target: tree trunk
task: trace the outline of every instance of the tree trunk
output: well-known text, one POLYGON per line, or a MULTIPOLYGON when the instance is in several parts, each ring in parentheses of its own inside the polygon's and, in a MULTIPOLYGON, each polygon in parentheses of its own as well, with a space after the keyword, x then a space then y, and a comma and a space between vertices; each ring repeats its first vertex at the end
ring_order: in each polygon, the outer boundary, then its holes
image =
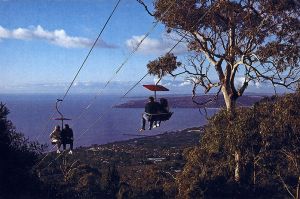
MULTIPOLYGON (((235 98, 231 95, 229 93, 225 87, 223 85, 222 90, 222 91, 226 107, 227 111, 229 114, 230 118, 228 119, 233 120, 234 120, 234 115, 236 102, 236 98, 235 98)), ((234 156, 235 160, 235 166, 234 177, 235 181, 239 183, 240 181, 240 175, 241 171, 240 162, 240 155, 241 155, 238 150, 235 150, 234 156)))
POLYGON ((236 100, 234 99, 233 98, 228 92, 227 90, 223 85, 222 90, 222 91, 226 107, 227 111, 230 113, 232 113, 233 112, 235 108, 236 100))
POLYGON ((235 159, 235 169, 234 176, 235 182, 240 182, 240 153, 236 150, 234 155, 235 159))

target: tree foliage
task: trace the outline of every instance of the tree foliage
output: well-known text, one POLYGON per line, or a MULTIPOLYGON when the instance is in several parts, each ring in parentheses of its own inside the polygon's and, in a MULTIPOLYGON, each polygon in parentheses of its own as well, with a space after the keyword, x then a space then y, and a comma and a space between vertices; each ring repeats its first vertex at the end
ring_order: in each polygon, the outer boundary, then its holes
POLYGON ((185 42, 187 42, 190 53, 190 57, 187 64, 184 67, 184 72, 191 76, 196 90, 197 86, 202 86, 207 93, 214 87, 218 88, 223 93, 226 103, 227 109, 234 108, 236 99, 243 94, 251 81, 255 81, 262 82, 266 81, 270 82, 274 85, 280 85, 292 89, 295 82, 299 81, 299 76, 300 70, 299 65, 300 43, 300 23, 299 19, 300 7, 299 2, 292 0, 259 0, 255 1, 243 0, 239 1, 219 0, 154 0, 154 17, 165 25, 169 32, 174 32, 184 37, 185 42), (244 77, 244 82, 240 85, 236 82, 237 77, 244 77), (217 74, 218 80, 215 79, 213 73, 217 74))
POLYGON ((21 134, 16 132, 15 128, 10 120, 7 119, 9 112, 8 108, 4 104, 0 103, 0 169, 0 197, 9 198, 13 198, 28 197, 30 194, 32 198, 37 197, 39 190, 40 185, 37 177, 32 171, 32 167, 36 164, 39 154, 43 151, 42 146, 37 143, 30 142, 21 134))
POLYGON ((150 75, 155 75, 159 77, 160 78, 168 74, 170 74, 175 70, 181 65, 181 63, 176 61, 177 56, 173 56, 175 55, 171 53, 168 53, 163 56, 158 58, 158 59, 151 61, 147 64, 148 71, 150 75))
POLYGON ((299 198, 300 174, 300 147, 300 93, 295 94, 289 94, 283 97, 276 97, 268 98, 258 103, 253 108, 241 108, 236 111, 236 117, 234 121, 226 119, 227 111, 222 111, 211 118, 201 141, 200 146, 191 151, 188 156, 188 161, 182 174, 178 181, 179 187, 179 192, 182 197, 191 198, 197 196, 218 197, 222 196, 235 197, 258 196, 265 197, 290 197, 299 198), (235 153, 237 150, 240 154, 240 162, 241 180, 238 185, 233 178, 236 167, 235 153))

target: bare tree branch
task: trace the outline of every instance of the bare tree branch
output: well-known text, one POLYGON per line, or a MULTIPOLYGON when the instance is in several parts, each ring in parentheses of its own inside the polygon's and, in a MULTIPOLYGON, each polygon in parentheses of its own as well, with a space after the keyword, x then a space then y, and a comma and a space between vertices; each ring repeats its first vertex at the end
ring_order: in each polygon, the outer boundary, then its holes
POLYGON ((147 13, 151 16, 153 16, 155 15, 151 13, 148 8, 146 4, 141 0, 137 0, 137 2, 141 4, 145 9, 147 13))

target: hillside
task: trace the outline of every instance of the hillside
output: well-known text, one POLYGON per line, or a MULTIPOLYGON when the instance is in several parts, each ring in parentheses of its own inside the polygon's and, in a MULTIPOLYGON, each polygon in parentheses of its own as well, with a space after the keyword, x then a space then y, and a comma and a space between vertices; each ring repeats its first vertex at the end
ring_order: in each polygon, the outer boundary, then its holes
MULTIPOLYGON (((7 163, 6 176, 1 185, 6 185, 6 192, 0 192, 0 198, 86 198, 92 199, 103 198, 207 198, 285 198, 292 196, 297 199, 300 185, 299 176, 299 109, 299 93, 265 98, 250 108, 244 107, 236 109, 234 120, 228 120, 228 114, 225 110, 221 110, 213 116, 205 127, 198 127, 151 136, 144 133, 133 135, 141 137, 107 144, 76 148, 71 156, 67 151, 60 154, 53 152, 43 154, 41 149, 35 152, 36 148, 27 148, 25 144, 20 148, 15 148, 16 152, 26 155, 11 156, 13 161, 3 160, 7 163), (241 155, 241 182, 236 182, 234 174, 236 163, 233 153, 237 149, 241 155), (24 165, 24 160, 29 160, 30 166, 24 165), (16 188, 23 188, 23 192, 15 192, 16 188), (34 156, 27 156, 28 152, 34 156), (12 164, 19 161, 21 164, 12 164), (5 183, 10 183, 8 187, 5 183)), ((20 140, 17 136, 12 144, 18 144, 20 140)), ((36 147, 37 145, 24 141, 28 146, 36 147)), ((8 127, 9 121, 3 120, 8 127)), ((10 135, 18 135, 12 131, 10 135)))
POLYGON ((51 197, 63 198, 70 194, 74 194, 74 190, 81 192, 85 190, 90 193, 89 189, 94 186, 103 191, 99 196, 103 198, 110 198, 114 190, 110 190, 111 176, 115 176, 115 183, 120 185, 119 192, 122 192, 123 189, 130 190, 132 197, 144 197, 148 194, 154 197, 156 192, 161 196, 163 187, 167 184, 171 190, 175 185, 174 176, 183 169, 186 161, 183 157, 183 152, 190 149, 199 144, 200 137, 203 131, 203 128, 192 128, 181 131, 171 132, 153 136, 147 136, 147 134, 141 134, 146 137, 139 138, 102 145, 94 145, 90 147, 82 147, 76 149, 73 155, 50 153, 49 155, 39 167, 40 176, 44 183, 53 185, 53 190, 63 190, 62 187, 66 187, 65 192, 61 192, 51 197), (84 178, 90 175, 96 176, 99 174, 100 183, 95 182, 84 184, 84 178), (77 172, 81 172, 79 176, 77 172))

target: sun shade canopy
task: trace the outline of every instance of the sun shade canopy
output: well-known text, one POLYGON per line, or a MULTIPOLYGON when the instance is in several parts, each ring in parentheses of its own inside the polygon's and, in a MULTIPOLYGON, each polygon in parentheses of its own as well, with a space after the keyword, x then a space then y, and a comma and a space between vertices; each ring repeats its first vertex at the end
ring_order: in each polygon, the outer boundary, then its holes
POLYGON ((161 85, 144 85, 142 86, 148 89, 148 90, 155 91, 168 91, 170 90, 165 87, 161 85))

